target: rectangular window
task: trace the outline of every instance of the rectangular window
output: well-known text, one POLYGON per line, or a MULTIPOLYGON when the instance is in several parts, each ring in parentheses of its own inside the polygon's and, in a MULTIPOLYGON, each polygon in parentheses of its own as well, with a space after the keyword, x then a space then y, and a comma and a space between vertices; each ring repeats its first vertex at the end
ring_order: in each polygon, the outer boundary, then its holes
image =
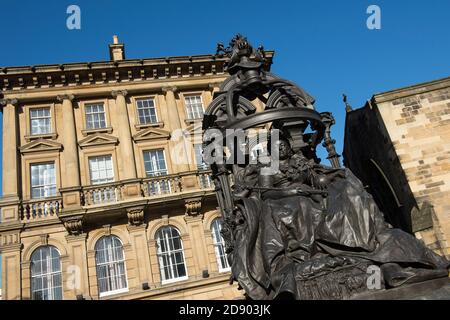
POLYGON ((97 129, 106 128, 106 119, 104 105, 101 103, 97 104, 90 104, 85 106, 86 120, 86 128, 89 129, 97 129))
MULTIPOLYGON (((203 152, 202 145, 200 144, 194 144, 195 158, 195 159, 197 166, 197 170, 208 170, 209 166, 204 162, 203 157, 203 152)), ((201 173, 200 171, 199 176, 199 180, 200 186, 202 189, 206 189, 214 187, 213 186, 213 182, 209 173, 201 173)))
MULTIPOLYGON (((114 174, 111 155, 101 156, 89 157, 89 167, 91 183, 92 185, 96 185, 104 183, 113 182, 114 180, 114 174)), ((113 185, 106 187, 94 190, 92 194, 92 200, 94 204, 113 202, 117 200, 116 189, 113 185)))
POLYGON ((104 155, 106 156, 101 156, 89 157, 89 164, 91 184, 95 185, 114 181, 114 175, 112 163, 112 155, 104 155))
POLYGON ((31 198, 39 198, 56 196, 56 182, 55 167, 54 163, 46 163, 42 164, 31 164, 31 198))
POLYGON ((31 135, 39 135, 51 133, 51 121, 50 108, 32 108, 34 109, 30 109, 30 121, 31 135))
POLYGON ((204 162, 203 157, 203 152, 202 145, 200 144, 194 144, 195 157, 196 163, 198 170, 206 170, 208 169, 208 165, 204 162))
POLYGON ((147 176, 154 176, 167 175, 168 173, 165 160, 164 151, 165 150, 159 149, 161 150, 156 150, 144 151, 144 161, 146 173, 147 176))
POLYGON ((139 124, 147 124, 156 123, 158 122, 157 118, 155 105, 154 100, 155 99, 149 98, 147 99, 140 99, 136 101, 136 105, 138 113, 139 120, 139 124))
MULTIPOLYGON (((166 163, 165 161, 164 150, 156 150, 144 151, 144 164, 147 177, 152 177, 163 176, 168 174, 166 163)), ((148 190, 150 195, 154 195, 165 194, 171 193, 171 189, 170 184, 168 179, 161 178, 163 179, 156 179, 148 181, 148 190)))
POLYGON ((203 107, 203 103, 201 97, 202 96, 196 95, 192 96, 187 96, 186 95, 185 100, 187 115, 187 119, 199 119, 203 117, 203 111, 204 113, 203 107))

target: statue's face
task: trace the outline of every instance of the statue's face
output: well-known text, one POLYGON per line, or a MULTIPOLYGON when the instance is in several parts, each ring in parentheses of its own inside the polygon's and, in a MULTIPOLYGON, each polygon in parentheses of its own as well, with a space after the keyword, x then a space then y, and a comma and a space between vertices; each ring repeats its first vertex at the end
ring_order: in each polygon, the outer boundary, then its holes
POLYGON ((282 160, 287 159, 289 156, 291 149, 290 145, 289 144, 286 140, 279 140, 277 144, 278 144, 279 152, 279 158, 282 160))

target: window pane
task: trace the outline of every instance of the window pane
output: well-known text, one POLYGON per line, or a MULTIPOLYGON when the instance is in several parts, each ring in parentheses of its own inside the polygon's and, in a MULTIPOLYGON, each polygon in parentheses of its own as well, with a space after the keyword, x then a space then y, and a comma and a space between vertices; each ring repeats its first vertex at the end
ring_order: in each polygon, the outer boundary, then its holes
POLYGON ((201 98, 202 97, 197 95, 195 96, 189 96, 185 97, 185 101, 187 114, 187 118, 190 119, 198 119, 203 117, 203 103, 201 98))
POLYGON ((31 178, 31 192, 32 198, 36 198, 56 196, 56 179, 54 163, 49 163, 45 164, 32 164, 30 168, 31 178))
POLYGON ((139 123, 142 124, 156 123, 157 121, 156 110, 154 102, 154 100, 150 98, 146 99, 137 100, 136 105, 138 111, 139 119, 139 123))
POLYGON ((170 280, 184 277, 188 274, 186 272, 184 256, 181 238, 178 230, 173 227, 169 226, 161 229, 157 232, 156 236, 158 260, 159 262, 161 276, 162 280, 170 280))
POLYGON ((166 166, 166 164, 163 150, 153 150, 149 151, 144 151, 144 163, 147 176, 156 176, 167 175, 168 173, 166 166))
POLYGON ((123 289, 127 288, 127 284, 123 248, 122 244, 117 237, 112 235, 110 236, 105 236, 98 240, 95 246, 95 253, 97 276, 98 284, 100 293, 123 289))
POLYGON ((35 108, 30 110, 30 125, 31 135, 35 135, 46 134, 51 133, 51 123, 50 108, 35 108))
POLYGON ((112 167, 112 155, 104 155, 106 156, 101 156, 89 157, 89 164, 91 183, 92 185, 110 182, 114 181, 114 173, 112 167))
POLYGON ((224 270, 229 269, 230 267, 228 263, 225 251, 225 244, 223 239, 220 233, 221 229, 221 220, 217 217, 213 222, 211 226, 212 235, 217 261, 218 261, 219 269, 224 270))
POLYGON ((34 251, 31 258, 31 287, 32 299, 37 300, 51 300, 62 299, 62 279, 60 257, 59 252, 53 246, 43 246, 34 251))
POLYGON ((103 104, 93 104, 89 105, 85 105, 86 120, 86 127, 89 129, 95 129, 106 128, 106 118, 103 104))

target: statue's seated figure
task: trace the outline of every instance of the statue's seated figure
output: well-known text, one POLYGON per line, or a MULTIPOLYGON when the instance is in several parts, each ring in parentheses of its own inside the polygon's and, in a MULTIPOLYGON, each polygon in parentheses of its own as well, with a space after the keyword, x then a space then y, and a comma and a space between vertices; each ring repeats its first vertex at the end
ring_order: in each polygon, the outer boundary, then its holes
POLYGON ((234 195, 236 203, 240 203, 240 213, 244 222, 234 230, 234 248, 230 257, 233 264, 232 275, 253 299, 273 299, 287 297, 298 299, 342 299, 368 290, 368 278, 379 269, 381 289, 430 279, 448 276, 449 261, 436 254, 413 236, 386 223, 371 195, 365 191, 361 182, 347 169, 339 169, 327 167, 305 157, 301 152, 294 153, 287 138, 281 137, 277 143, 279 150, 279 170, 267 176, 267 167, 263 165, 248 165, 235 175, 234 195))

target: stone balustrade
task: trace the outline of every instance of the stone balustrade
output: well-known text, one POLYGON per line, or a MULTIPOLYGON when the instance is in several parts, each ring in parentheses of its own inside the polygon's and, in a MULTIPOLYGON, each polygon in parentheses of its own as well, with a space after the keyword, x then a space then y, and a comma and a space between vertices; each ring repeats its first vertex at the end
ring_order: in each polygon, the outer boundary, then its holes
POLYGON ((21 202, 21 220, 25 222, 46 219, 58 216, 62 209, 62 197, 48 197, 50 198, 34 199, 21 202))
POLYGON ((142 188, 144 197, 153 197, 162 195, 179 193, 183 190, 181 180, 181 176, 177 174, 172 175, 167 175, 157 176, 145 178, 142 181, 142 188))
POLYGON ((200 187, 200 189, 204 190, 205 189, 214 189, 214 183, 211 174, 212 173, 208 170, 200 170, 202 171, 197 171, 197 175, 198 183, 200 187))
MULTIPOLYGON (((81 195, 80 199, 79 208, 84 207, 84 208, 109 205, 127 201, 140 200, 148 198, 156 198, 179 194, 188 194, 191 192, 206 191, 213 192, 214 188, 214 183, 209 170, 200 170, 176 174, 164 175, 142 178, 130 182, 125 180, 96 185, 84 186, 79 191, 81 195), (138 189, 137 196, 130 197, 127 193, 125 187, 130 184, 136 184, 138 189), (194 186, 188 186, 183 184, 185 178, 191 178, 196 182, 194 186)), ((21 218, 22 222, 28 222, 38 220, 46 219, 59 216, 63 208, 63 196, 26 200, 22 201, 21 206, 21 218)), ((66 209, 70 209, 70 203, 66 209)), ((61 190, 62 193, 67 191, 61 190)))
POLYGON ((120 182, 113 182, 99 185, 95 185, 84 187, 82 188, 82 192, 84 200, 84 205, 86 206, 104 204, 113 203, 118 202, 123 200, 122 187, 123 184, 120 182))

